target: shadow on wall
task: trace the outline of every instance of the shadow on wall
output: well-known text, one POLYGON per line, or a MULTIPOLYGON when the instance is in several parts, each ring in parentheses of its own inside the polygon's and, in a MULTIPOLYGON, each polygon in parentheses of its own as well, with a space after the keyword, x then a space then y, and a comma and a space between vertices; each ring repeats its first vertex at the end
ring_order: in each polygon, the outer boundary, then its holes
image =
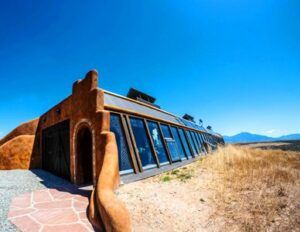
POLYGON ((38 151, 38 136, 36 136, 36 133, 39 122, 39 118, 32 120, 22 124, 13 130, 2 139, 0 141, 0 170, 23 169, 29 169, 36 168, 40 167, 40 162, 41 160, 38 151))

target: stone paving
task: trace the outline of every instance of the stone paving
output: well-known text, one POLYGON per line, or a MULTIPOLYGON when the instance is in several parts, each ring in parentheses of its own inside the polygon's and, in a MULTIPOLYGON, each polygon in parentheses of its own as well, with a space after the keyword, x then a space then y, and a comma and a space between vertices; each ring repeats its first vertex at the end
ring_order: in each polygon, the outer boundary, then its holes
POLYGON ((0 173, 0 177, 8 177, 13 176, 20 177, 20 174, 26 175, 31 177, 26 179, 33 187, 31 189, 19 191, 17 186, 23 187, 24 183, 16 184, 12 192, 8 186, 5 192, 5 186, 12 182, 0 182, 3 188, 1 193, 6 196, 5 201, 1 203, 2 205, 7 207, 7 212, 5 218, 0 218, 2 222, 0 227, 0 231, 12 231, 49 232, 53 231, 58 232, 62 231, 65 232, 85 232, 94 231, 94 230, 87 218, 87 210, 90 192, 92 191, 80 189, 76 186, 71 184, 68 182, 41 170, 37 170, 33 172, 35 173, 10 171, 11 172, 0 173), (14 228, 7 223, 13 224, 14 228))
POLYGON ((22 231, 27 232, 33 232, 38 231, 42 232, 59 231, 70 231, 74 232, 78 231, 94 231, 87 218, 86 212, 88 204, 88 197, 74 193, 68 189, 60 188, 62 189, 49 189, 39 190, 13 198, 8 215, 8 219, 22 231))

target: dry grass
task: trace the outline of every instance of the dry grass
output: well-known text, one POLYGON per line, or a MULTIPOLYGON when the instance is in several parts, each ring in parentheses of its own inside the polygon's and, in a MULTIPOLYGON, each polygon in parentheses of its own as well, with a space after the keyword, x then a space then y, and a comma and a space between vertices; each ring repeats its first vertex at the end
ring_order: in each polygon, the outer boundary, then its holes
POLYGON ((217 207, 215 217, 222 216, 228 219, 226 224, 227 230, 258 231, 280 231, 285 230, 292 231, 300 228, 299 215, 300 168, 300 153, 296 152, 277 150, 268 150, 254 149, 243 147, 228 146, 221 148, 198 164, 205 167, 210 171, 214 172, 216 177, 211 183, 211 187, 215 190, 213 199, 217 207))

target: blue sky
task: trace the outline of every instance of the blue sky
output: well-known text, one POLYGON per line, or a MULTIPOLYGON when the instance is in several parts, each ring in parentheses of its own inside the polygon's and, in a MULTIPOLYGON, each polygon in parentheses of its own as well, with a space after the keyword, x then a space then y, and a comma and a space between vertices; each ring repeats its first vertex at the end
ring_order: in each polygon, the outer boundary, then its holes
POLYGON ((72 83, 84 75, 89 69, 96 68, 100 74, 100 87, 125 95, 131 86, 155 96, 158 104, 167 110, 178 115, 188 113, 204 121, 222 134, 231 135, 243 131, 275 136, 284 134, 300 132, 300 90, 300 2, 296 0, 193 0, 97 1, 22 1, 1 1, 0 14, 0 107, 0 138, 20 123, 39 116, 59 101, 70 94, 72 83))

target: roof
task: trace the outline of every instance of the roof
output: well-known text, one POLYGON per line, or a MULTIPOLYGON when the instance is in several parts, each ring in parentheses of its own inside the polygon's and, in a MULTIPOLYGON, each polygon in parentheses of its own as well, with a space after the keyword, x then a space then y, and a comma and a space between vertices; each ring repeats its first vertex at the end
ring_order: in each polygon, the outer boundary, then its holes
POLYGON ((197 124, 188 120, 182 118, 163 110, 151 105, 135 100, 104 90, 104 102, 105 106, 116 107, 114 108, 128 110, 136 113, 139 114, 152 116, 152 117, 164 120, 172 123, 177 124, 204 132, 212 134, 217 134, 212 131, 207 131, 204 127, 197 124))

